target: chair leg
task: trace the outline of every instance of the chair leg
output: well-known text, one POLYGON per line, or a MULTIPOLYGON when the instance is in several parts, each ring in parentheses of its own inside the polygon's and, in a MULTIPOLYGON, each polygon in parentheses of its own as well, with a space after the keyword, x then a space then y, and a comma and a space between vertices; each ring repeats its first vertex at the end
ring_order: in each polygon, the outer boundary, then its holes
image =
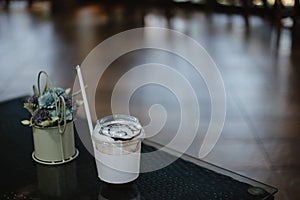
POLYGON ((27 7, 30 8, 32 7, 33 1, 34 0, 28 0, 27 7))
POLYGON ((279 23, 275 26, 277 26, 276 29, 276 47, 280 47, 279 46, 281 35, 281 25, 282 27, 281 22, 276 22, 279 23))
POLYGON ((300 26, 299 22, 300 12, 300 2, 299 0, 295 0, 294 8, 293 13, 293 26, 291 31, 293 32, 291 33, 292 39, 292 48, 295 49, 299 49, 300 47, 300 26))
POLYGON ((211 14, 215 9, 217 4, 217 0, 207 0, 205 5, 207 14, 211 14))
POLYGON ((274 7, 276 11, 276 47, 279 47, 280 40, 281 36, 282 22, 281 23, 282 17, 282 4, 281 0, 276 0, 275 3, 274 7))
POLYGON ((5 0, 5 3, 4 8, 7 9, 9 8, 10 0, 5 0))
POLYGON ((243 16, 245 21, 245 25, 248 30, 249 27, 249 12, 250 4, 249 0, 242 0, 243 10, 243 16))

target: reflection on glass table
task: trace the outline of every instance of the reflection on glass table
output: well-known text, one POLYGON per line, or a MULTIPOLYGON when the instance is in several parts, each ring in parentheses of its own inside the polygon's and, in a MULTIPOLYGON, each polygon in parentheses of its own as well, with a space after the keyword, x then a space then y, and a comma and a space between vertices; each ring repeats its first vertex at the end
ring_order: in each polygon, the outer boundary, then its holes
POLYGON ((201 199, 247 200, 270 199, 274 199, 274 195, 278 190, 275 188, 221 168, 193 157, 184 154, 178 159, 179 152, 165 148, 164 151, 156 151, 163 146, 145 139, 142 146, 141 170, 145 171, 154 167, 160 167, 164 162, 173 161, 170 165, 164 167, 158 170, 141 174, 135 181, 125 184, 116 185, 103 182, 98 178, 93 156, 88 153, 79 141, 77 145, 81 154, 77 159, 69 163, 62 165, 52 166, 42 165, 34 162, 30 156, 23 156, 21 160, 8 159, 6 163, 10 165, 9 172, 1 180, 1 185, 7 185, 0 189, 0 199, 32 199, 43 200, 76 199, 80 200, 99 199, 201 199), (156 152, 150 156, 144 156, 150 152, 156 152), (20 160, 22 164, 20 168, 20 160))
POLYGON ((145 140, 143 146, 142 151, 141 172, 149 171, 150 172, 140 174, 140 176, 137 180, 127 184, 115 185, 101 182, 98 199, 109 199, 113 200, 122 199, 204 199, 224 199, 233 200, 244 199, 242 200, 274 199, 274 195, 278 189, 267 185, 224 169, 201 160, 162 146, 149 140, 145 140), (159 168, 159 170, 153 171, 151 170, 159 168), (159 150, 164 148, 164 152, 159 150))

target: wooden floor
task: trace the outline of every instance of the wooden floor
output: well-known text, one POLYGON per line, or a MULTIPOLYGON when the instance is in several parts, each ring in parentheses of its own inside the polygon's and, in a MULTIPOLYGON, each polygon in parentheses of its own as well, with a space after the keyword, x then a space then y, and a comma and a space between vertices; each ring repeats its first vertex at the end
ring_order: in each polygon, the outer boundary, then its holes
MULTIPOLYGON (((97 5, 85 6, 68 15, 58 14, 53 16, 49 11, 49 5, 45 3, 35 3, 31 9, 27 10, 25 2, 12 2, 9 10, 0 9, 0 102, 31 93, 31 85, 36 83, 37 73, 41 70, 47 70, 55 85, 71 88, 76 74, 73 66, 81 63, 91 50, 102 41, 122 31, 143 26, 155 26, 173 29, 188 35, 201 44, 207 51, 218 66, 224 80, 227 96, 227 113, 225 125, 221 137, 214 149, 204 160, 208 161, 274 186, 280 189, 275 200, 295 200, 300 199, 300 88, 300 56, 299 52, 291 50, 290 35, 289 30, 283 30, 279 48, 275 44, 276 39, 275 30, 266 19, 255 17, 250 17, 250 30, 246 32, 243 17, 236 15, 212 14, 208 16, 204 13, 193 9, 174 9, 170 18, 166 18, 164 9, 150 7, 145 10, 129 7, 127 11, 123 5, 108 7, 97 5)), ((171 112, 170 116, 178 117, 180 113, 174 106, 174 102, 162 88, 153 87, 139 93, 136 100, 132 99, 131 112, 141 118, 142 123, 146 123, 147 113, 150 104, 161 103, 171 112)), ((109 99, 112 91, 111 84, 122 73, 122 69, 112 68, 107 72, 108 78, 102 80, 96 98, 98 115, 102 116, 110 113, 109 99)), ((209 99, 203 98, 199 108, 202 109, 199 134, 206 130, 210 116, 210 110, 205 108, 210 104, 209 99)), ((147 59, 149 55, 159 57, 159 52, 144 52, 137 57, 133 56, 132 60, 120 59, 115 65, 133 65, 147 59)), ((170 138, 174 128, 170 122, 164 129, 162 137, 170 138)), ((201 141, 200 135, 187 152, 194 155, 201 141)), ((165 56, 165 61, 173 62, 165 56)))

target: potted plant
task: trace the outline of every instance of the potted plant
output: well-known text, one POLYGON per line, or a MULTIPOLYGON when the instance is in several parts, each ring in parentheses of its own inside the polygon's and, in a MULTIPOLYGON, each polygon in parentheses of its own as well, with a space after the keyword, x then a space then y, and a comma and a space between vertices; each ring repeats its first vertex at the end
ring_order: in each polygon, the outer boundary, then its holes
POLYGON ((69 162, 78 156, 78 151, 75 147, 73 123, 74 117, 77 109, 82 103, 82 101, 75 101, 72 97, 76 94, 70 95, 71 89, 65 89, 57 87, 53 87, 47 73, 41 70, 38 75, 38 87, 33 86, 33 92, 35 93, 24 101, 24 106, 31 114, 30 120, 23 120, 22 124, 31 126, 32 128, 34 145, 34 150, 32 157, 35 161, 44 164, 54 165, 69 162), (46 80, 43 90, 41 90, 41 76, 46 75, 46 80))

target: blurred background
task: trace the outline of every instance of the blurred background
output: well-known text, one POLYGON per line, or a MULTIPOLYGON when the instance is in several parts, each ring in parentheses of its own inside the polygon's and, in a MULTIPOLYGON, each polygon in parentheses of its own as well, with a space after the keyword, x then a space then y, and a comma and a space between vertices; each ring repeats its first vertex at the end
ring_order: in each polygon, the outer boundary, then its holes
MULTIPOLYGON (((41 70, 47 71, 55 86, 72 87, 76 74, 74 66, 81 64, 90 51, 100 43, 111 36, 129 29, 141 27, 160 27, 172 29, 188 35, 204 47, 218 66, 224 81, 227 97, 227 116, 221 136, 213 151, 204 160, 209 162, 279 188, 275 200, 300 200, 300 92, 300 57, 299 0, 184 0, 128 0, 124 1, 110 0, 54 0, 50 1, 30 0, 1 0, 0 5, 0 101, 3 102, 32 93, 31 86, 36 83, 37 74, 41 70)), ((159 62, 175 68, 189 77, 194 73, 186 61, 162 51, 146 50, 133 52, 119 58, 112 63, 99 83, 96 98, 96 108, 99 118, 111 113, 110 100, 113 87, 121 75, 138 64, 150 62, 159 62)), ((168 114, 168 120, 158 137, 162 144, 171 140, 180 120, 180 111, 175 96, 164 88, 156 86, 149 86, 137 90, 129 104, 131 113, 139 117, 144 125, 149 122, 148 109, 156 103, 164 106, 168 114)), ((191 79, 193 87, 199 99, 201 114, 198 133, 187 153, 196 156, 211 116, 210 99, 204 82, 191 79)), ((172 39, 165 38, 172 43, 172 39)))

